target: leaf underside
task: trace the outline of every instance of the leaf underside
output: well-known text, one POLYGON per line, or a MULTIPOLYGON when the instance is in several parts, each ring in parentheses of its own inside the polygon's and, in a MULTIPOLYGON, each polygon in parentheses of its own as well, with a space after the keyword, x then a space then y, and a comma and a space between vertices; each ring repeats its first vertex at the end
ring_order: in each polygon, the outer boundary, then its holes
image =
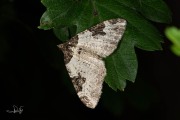
POLYGON ((111 55, 105 59, 106 66, 107 70, 107 75, 105 79, 106 83, 114 90, 123 90, 126 86, 126 80, 134 82, 136 77, 138 65, 134 48, 139 48, 143 50, 152 51, 157 50, 161 50, 161 42, 163 41, 161 35, 158 31, 149 21, 164 23, 170 23, 171 19, 170 11, 165 3, 161 0, 42 0, 42 2, 47 9, 41 18, 39 28, 46 30, 53 28, 57 37, 62 41, 66 41, 70 37, 92 26, 109 19, 116 18, 122 18, 127 20, 127 27, 124 35, 117 50, 111 55))

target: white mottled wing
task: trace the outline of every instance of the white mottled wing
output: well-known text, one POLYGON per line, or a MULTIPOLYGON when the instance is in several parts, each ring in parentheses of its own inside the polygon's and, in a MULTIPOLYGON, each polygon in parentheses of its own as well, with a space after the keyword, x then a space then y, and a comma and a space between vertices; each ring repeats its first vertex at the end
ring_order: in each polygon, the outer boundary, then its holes
POLYGON ((85 30, 85 31, 78 34, 78 36, 79 40, 77 46, 88 50, 102 57, 104 57, 108 56, 116 49, 118 44, 121 39, 126 27, 126 20, 122 19, 111 19, 113 20, 108 20, 101 23, 89 29, 85 30))
POLYGON ((87 107, 91 108, 95 108, 99 100, 102 91, 102 87, 104 79, 106 75, 106 70, 105 65, 102 59, 103 58, 111 54, 117 47, 119 40, 121 39, 125 29, 126 23, 125 19, 121 19, 117 18, 119 19, 113 19, 105 21, 78 34, 65 43, 58 45, 59 48, 63 51, 64 55, 64 60, 69 74, 72 80, 72 82, 76 90, 77 94, 81 100, 87 107))
POLYGON ((66 64, 67 69, 72 80, 72 82, 78 95, 81 100, 87 107, 91 108, 95 108, 99 100, 101 93, 101 91, 105 75, 106 75, 106 71, 104 63, 100 58, 99 60, 96 56, 87 53, 83 51, 79 54, 74 54, 72 58, 68 64, 66 64))

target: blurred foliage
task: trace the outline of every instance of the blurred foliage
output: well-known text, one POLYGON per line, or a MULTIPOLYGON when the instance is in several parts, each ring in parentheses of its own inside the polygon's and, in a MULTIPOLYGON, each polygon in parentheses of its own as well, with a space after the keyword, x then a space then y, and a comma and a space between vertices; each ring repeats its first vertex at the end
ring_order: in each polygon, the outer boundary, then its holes
POLYGON ((168 27, 167 29, 166 27, 165 34, 170 41, 172 42, 171 49, 174 54, 178 56, 180 56, 180 30, 178 28, 174 27, 168 27))

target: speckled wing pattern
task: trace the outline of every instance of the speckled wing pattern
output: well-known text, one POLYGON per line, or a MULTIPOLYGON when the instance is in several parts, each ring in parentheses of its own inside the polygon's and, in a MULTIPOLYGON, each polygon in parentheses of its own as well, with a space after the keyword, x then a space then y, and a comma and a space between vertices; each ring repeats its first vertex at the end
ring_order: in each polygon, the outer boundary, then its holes
POLYGON ((108 56, 112 53, 113 53, 122 37, 124 33, 126 26, 126 20, 118 18, 117 19, 113 19, 107 20, 92 27, 78 34, 65 43, 58 45, 59 48, 63 51, 64 55, 64 59, 66 67, 75 89, 80 99, 87 107, 91 108, 95 108, 97 105, 99 101, 102 91, 103 82, 106 75, 106 70, 104 61, 102 59, 108 56))

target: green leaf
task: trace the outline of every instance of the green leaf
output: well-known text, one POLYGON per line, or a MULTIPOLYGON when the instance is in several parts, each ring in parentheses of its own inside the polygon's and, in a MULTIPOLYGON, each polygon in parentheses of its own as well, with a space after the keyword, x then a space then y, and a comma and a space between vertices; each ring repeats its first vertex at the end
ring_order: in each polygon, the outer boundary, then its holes
POLYGON ((68 27, 64 27, 60 26, 62 27, 57 27, 53 29, 54 31, 54 33, 58 39, 59 38, 61 41, 65 42, 68 38, 69 39, 75 35, 74 33, 76 32, 76 27, 74 26, 68 27))
POLYGON ((171 47, 171 49, 173 52, 174 53, 178 56, 180 56, 180 30, 175 27, 168 27, 165 31, 165 33, 167 37, 173 44, 171 47))
POLYGON ((171 14, 170 10, 163 0, 139 0, 137 1, 137 5, 136 7, 139 12, 144 16, 149 19, 155 22, 165 23, 169 23, 173 20, 171 18, 171 14))
POLYGON ((175 27, 170 27, 166 29, 165 32, 166 35, 171 42, 175 45, 179 47, 180 47, 180 30, 175 27))
POLYGON ((177 45, 172 45, 171 48, 172 52, 178 56, 180 56, 180 47, 176 46, 177 45))
MULTIPOLYGON (((134 50, 134 46, 135 42, 132 38, 131 40, 132 35, 131 32, 126 32, 124 36, 124 38, 119 47, 114 53, 105 59, 107 71, 107 75, 105 79, 105 80, 112 89, 117 90, 117 89, 124 90, 126 84, 125 80, 128 80, 134 82, 136 77, 137 71, 137 60, 136 55, 134 50), (118 81, 118 85, 117 83, 118 81), (130 43, 132 44, 129 44, 130 43)), ((131 31, 130 29, 132 28, 128 27, 127 26, 127 31, 131 31)))
POLYGON ((101 22, 108 19, 117 18, 123 18, 127 20, 127 28, 117 50, 111 55, 105 59, 106 66, 107 70, 107 75, 105 79, 106 83, 113 89, 116 90, 118 89, 123 91, 126 86, 126 80, 134 82, 136 77, 137 71, 137 60, 134 48, 136 47, 145 50, 151 51, 158 50, 162 50, 161 46, 162 40, 161 36, 159 32, 149 21, 150 20, 158 22, 162 22, 162 23, 170 21, 170 14, 164 14, 170 12, 166 5, 163 1, 159 0, 154 0, 151 2, 147 0, 142 1, 140 0, 42 0, 42 3, 46 6, 47 10, 41 18, 39 28, 44 29, 49 29, 54 28, 56 36, 63 41, 68 40, 68 34, 69 38, 76 34, 101 22), (75 29, 68 29, 75 25, 75 29), (155 5, 154 6, 155 2, 159 4, 159 6, 155 5), (69 28, 64 30, 59 28, 69 28), (156 14, 152 13, 156 11, 156 14))

